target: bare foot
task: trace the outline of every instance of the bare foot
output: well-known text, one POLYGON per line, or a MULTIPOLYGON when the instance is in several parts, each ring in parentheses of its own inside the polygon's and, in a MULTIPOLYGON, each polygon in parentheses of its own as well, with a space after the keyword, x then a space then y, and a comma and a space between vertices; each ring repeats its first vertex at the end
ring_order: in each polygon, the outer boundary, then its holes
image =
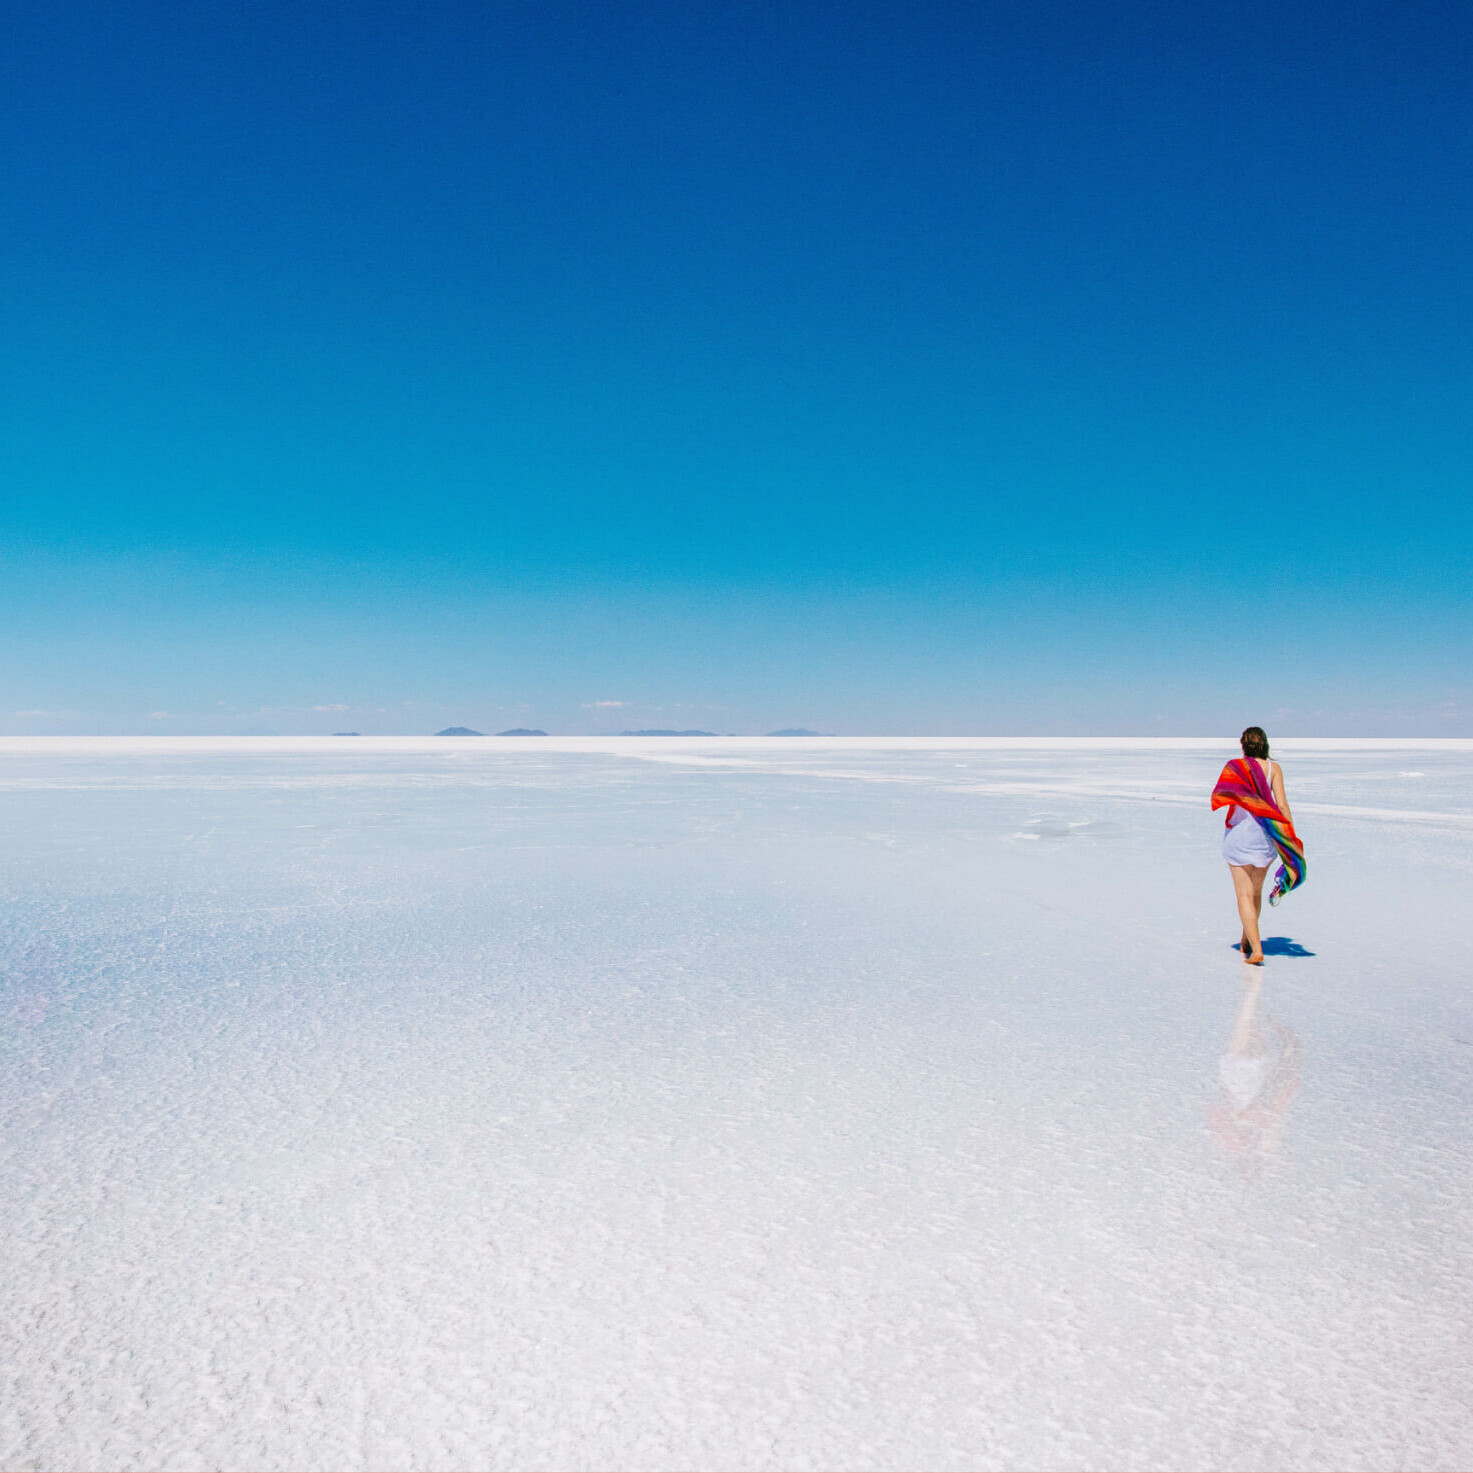
POLYGON ((1264 966, 1264 955, 1261 950, 1245 957, 1246 964, 1254 966, 1264 966))

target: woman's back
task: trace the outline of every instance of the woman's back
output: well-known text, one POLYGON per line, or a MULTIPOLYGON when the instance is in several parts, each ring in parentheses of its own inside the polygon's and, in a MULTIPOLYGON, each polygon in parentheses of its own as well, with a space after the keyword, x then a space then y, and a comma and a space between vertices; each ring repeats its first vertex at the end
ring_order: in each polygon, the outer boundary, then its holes
MULTIPOLYGON (((1244 759, 1262 773, 1264 788, 1272 794, 1274 788, 1274 779, 1280 775, 1279 765, 1267 758, 1248 757, 1244 759)), ((1231 828, 1252 817, 1248 811, 1235 804, 1228 809, 1227 826, 1231 828)))

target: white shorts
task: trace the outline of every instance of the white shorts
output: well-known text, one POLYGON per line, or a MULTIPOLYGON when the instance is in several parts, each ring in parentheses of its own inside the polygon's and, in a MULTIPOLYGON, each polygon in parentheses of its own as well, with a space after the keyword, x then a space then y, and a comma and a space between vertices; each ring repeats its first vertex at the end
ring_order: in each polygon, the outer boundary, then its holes
POLYGON ((1267 867, 1277 860, 1277 850, 1259 823, 1249 816, 1227 831, 1222 842, 1223 859, 1230 865, 1267 867))

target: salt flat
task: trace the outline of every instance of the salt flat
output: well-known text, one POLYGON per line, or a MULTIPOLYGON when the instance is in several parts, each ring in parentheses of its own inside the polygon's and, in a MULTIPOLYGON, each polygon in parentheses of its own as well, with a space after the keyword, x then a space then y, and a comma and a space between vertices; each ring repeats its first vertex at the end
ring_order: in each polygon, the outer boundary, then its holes
POLYGON ((1457 1468, 1473 1464, 1468 1367, 1473 1346, 1472 1000, 1473 742, 1277 744, 1309 857, 1309 884, 1265 918, 1271 953, 1259 987, 1230 950, 1237 924, 1207 794, 1232 744, 1206 742, 261 740, 0 742, 0 1202, 0 1464, 8 1468, 932 1467, 1457 1468))

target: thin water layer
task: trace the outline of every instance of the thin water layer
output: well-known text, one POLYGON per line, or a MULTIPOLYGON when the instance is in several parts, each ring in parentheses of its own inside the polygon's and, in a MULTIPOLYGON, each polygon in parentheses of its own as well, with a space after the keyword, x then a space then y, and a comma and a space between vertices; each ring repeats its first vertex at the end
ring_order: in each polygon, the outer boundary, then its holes
POLYGON ((1310 862, 1308 884, 1266 917, 1267 966, 1250 971, 1231 952, 1238 926, 1207 795, 1228 750, 1206 743, 547 742, 458 747, 426 742, 13 743, 0 748, 0 1182, 0 1460, 6 1467, 1458 1467, 1473 1461, 1467 1386, 1473 1177, 1464 1127, 1473 1096, 1472 938, 1466 923, 1473 744, 1285 743, 1280 756, 1310 862))

